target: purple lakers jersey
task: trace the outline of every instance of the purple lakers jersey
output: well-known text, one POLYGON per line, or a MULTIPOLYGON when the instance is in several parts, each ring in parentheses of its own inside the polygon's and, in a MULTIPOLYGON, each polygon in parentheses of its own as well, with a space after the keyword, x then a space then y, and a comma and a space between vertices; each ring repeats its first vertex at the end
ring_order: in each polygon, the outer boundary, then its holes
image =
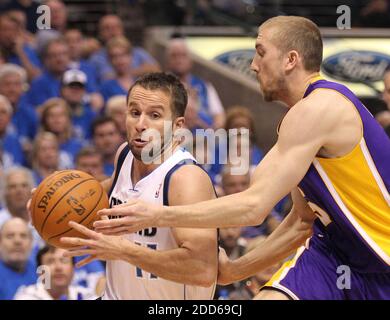
MULTIPOLYGON (((318 77, 311 82, 306 91, 304 97, 317 89, 335 90, 347 99, 352 102, 360 116, 362 124, 362 136, 360 141, 350 153, 340 158, 324 158, 316 157, 305 176, 299 185, 307 200, 327 213, 332 221, 325 229, 329 236, 339 256, 352 268, 362 273, 377 272, 390 272, 390 140, 384 131, 366 108, 350 90, 341 84, 327 81, 318 77)), ((314 231, 325 230, 318 218, 315 223, 314 231)))

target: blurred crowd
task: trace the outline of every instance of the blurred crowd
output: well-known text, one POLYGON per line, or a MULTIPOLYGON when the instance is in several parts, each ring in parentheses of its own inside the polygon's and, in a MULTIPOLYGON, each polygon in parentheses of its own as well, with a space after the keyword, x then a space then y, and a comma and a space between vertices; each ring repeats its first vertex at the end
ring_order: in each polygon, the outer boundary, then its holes
MULTIPOLYGON (((188 91, 189 101, 185 115, 187 127, 193 132, 197 129, 247 129, 249 133, 249 161, 252 168, 263 158, 263 152, 257 145, 253 116, 245 106, 223 106, 217 91, 211 83, 193 74, 191 54, 183 38, 172 38, 166 49, 164 65, 160 65, 153 56, 142 47, 134 46, 126 36, 123 22, 119 16, 111 14, 102 16, 98 22, 98 33, 96 37, 86 37, 81 30, 69 26, 66 5, 60 0, 40 1, 51 8, 51 30, 38 30, 35 23, 37 3, 31 0, 14 0, 3 6, 0 15, 0 247, 0 299, 92 299, 100 296, 104 288, 104 262, 95 261, 81 268, 75 268, 75 259, 63 258, 63 250, 45 244, 30 223, 26 206, 32 188, 55 171, 73 168, 87 172, 100 181, 112 175, 114 168, 114 159, 118 146, 126 140, 126 97, 128 89, 140 75, 150 72, 163 70, 177 75, 188 91), (44 285, 49 282, 50 288, 44 285)), ((290 208, 290 199, 283 199, 261 226, 220 229, 220 244, 233 260, 253 248, 278 226, 290 208)), ((252 169, 240 175, 233 175, 229 164, 218 156, 214 164, 203 164, 212 179, 219 197, 243 191, 249 186, 252 169)), ((216 290, 215 299, 251 299, 279 266, 279 264, 250 278, 216 290)), ((383 98, 389 109, 377 115, 377 120, 390 131, 390 71, 385 74, 385 90, 383 98)), ((214 156, 217 150, 211 150, 206 142, 201 145, 205 150, 196 150, 195 156, 206 153, 206 158, 214 156)))

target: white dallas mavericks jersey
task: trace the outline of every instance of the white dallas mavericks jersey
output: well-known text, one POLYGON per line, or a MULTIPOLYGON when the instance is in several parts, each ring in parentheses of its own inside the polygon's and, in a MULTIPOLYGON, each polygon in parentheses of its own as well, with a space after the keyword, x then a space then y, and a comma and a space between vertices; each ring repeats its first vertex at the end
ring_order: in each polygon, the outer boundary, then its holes
MULTIPOLYGON (((126 262, 118 260, 107 261, 106 268, 106 276, 107 280, 105 293, 102 299, 107 300, 145 300, 149 299, 156 300, 176 300, 197 299, 201 300, 212 299, 214 292, 215 284, 208 288, 186 285, 163 279, 134 266, 126 262)), ((179 149, 163 163, 148 175, 142 179, 135 185, 132 184, 131 177, 131 172, 133 160, 133 156, 126 145, 120 156, 117 165, 117 170, 120 174, 115 177, 110 197, 110 206, 126 202, 127 199, 141 199, 148 202, 163 205, 164 199, 168 197, 168 186, 164 186, 164 182, 169 175, 175 170, 175 166, 188 159, 192 164, 195 160, 189 152, 179 149)), ((137 244, 157 250, 166 250, 178 248, 177 244, 172 233, 171 228, 151 228, 123 236, 137 244)))

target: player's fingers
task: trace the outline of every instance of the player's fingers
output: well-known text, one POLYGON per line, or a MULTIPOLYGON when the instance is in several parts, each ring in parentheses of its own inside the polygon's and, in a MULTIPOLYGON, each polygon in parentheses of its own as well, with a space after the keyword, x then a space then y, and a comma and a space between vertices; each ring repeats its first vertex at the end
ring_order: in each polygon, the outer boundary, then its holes
POLYGON ((106 235, 111 235, 116 236, 123 235, 128 233, 127 229, 129 229, 125 226, 121 226, 123 227, 118 227, 107 229, 102 229, 96 230, 96 231, 106 235))
POLYGON ((104 229, 118 227, 126 225, 131 225, 133 221, 134 220, 129 217, 122 217, 120 218, 112 219, 95 221, 93 225, 96 231, 97 228, 102 229, 104 229))
POLYGON ((83 249, 79 250, 69 250, 64 256, 70 257, 74 257, 90 255, 94 255, 96 254, 96 250, 90 249, 83 249))
POLYGON ((85 235, 91 239, 97 239, 97 233, 92 230, 91 230, 84 226, 73 221, 70 221, 69 224, 69 226, 76 230, 85 235))
POLYGON ((117 205, 111 208, 103 209, 100 210, 96 213, 99 215, 115 216, 118 215, 130 215, 134 213, 129 207, 139 202, 139 200, 133 200, 129 199, 124 203, 117 205))
POLYGON ((61 237, 60 240, 61 243, 73 246, 90 246, 90 247, 94 246, 95 243, 92 241, 88 239, 84 239, 72 237, 61 237))
POLYGON ((31 191, 31 196, 34 195, 35 191, 36 193, 37 188, 32 188, 31 191))

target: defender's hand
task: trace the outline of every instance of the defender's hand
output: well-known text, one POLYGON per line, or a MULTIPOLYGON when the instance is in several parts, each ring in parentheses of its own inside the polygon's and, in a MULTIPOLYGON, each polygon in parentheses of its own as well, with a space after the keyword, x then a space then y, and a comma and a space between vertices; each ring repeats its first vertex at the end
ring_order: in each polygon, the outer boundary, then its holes
POLYGON ((98 211, 98 215, 103 216, 108 216, 110 220, 100 220, 95 222, 94 225, 95 231, 109 235, 122 235, 132 233, 150 227, 154 227, 158 226, 158 220, 162 212, 162 208, 163 207, 137 200, 129 200, 128 202, 115 206, 110 209, 105 209, 98 211))

